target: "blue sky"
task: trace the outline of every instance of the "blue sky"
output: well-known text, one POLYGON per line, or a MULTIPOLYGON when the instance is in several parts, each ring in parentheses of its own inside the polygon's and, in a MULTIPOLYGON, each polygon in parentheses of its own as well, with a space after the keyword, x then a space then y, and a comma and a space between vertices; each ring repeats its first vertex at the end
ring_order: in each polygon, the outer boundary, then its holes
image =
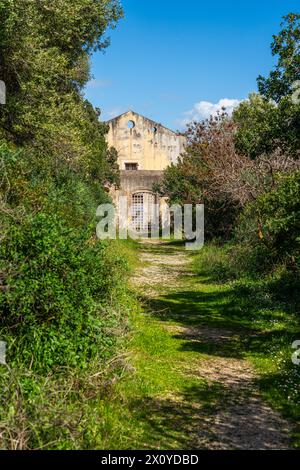
POLYGON ((122 0, 126 17, 119 22, 116 29, 109 32, 111 44, 105 53, 96 53, 92 58, 92 73, 94 78, 86 87, 86 96, 94 105, 101 108, 103 121, 115 116, 130 108, 154 120, 174 129, 181 128, 186 120, 192 117, 200 118, 215 110, 219 102, 228 104, 229 110, 239 100, 245 99, 249 93, 256 90, 256 79, 259 74, 267 74, 275 62, 270 51, 271 36, 279 31, 282 16, 290 12, 299 12, 300 0, 226 0, 203 1, 199 0, 122 0))

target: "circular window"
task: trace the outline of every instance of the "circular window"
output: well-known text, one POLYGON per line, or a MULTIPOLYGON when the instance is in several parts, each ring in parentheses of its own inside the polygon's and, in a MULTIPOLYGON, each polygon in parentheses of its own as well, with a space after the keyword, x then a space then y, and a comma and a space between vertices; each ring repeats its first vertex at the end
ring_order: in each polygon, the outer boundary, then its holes
POLYGON ((127 124, 127 125, 129 129, 133 129, 135 126, 135 122, 131 120, 129 120, 127 124))

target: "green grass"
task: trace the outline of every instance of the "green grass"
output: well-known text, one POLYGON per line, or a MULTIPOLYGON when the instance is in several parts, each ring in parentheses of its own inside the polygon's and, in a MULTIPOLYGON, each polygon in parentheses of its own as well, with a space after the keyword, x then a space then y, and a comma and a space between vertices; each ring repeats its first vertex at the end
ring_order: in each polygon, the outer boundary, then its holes
POLYGON ((117 385, 115 400, 109 403, 107 418, 111 432, 107 442, 107 448, 118 449, 179 449, 195 447, 196 432, 199 426, 198 406, 208 414, 224 396, 219 385, 210 385, 203 379, 195 377, 187 377, 185 371, 198 355, 196 351, 184 351, 185 339, 177 340, 173 334, 163 328, 160 321, 141 313, 135 320, 135 333, 130 345, 131 353, 130 362, 133 367, 117 385))
MULTIPOLYGON (((114 400, 108 404, 107 416, 111 432, 107 440, 107 448, 122 449, 146 448, 151 449, 171 449, 194 448, 197 444, 197 433, 203 424, 203 416, 207 416, 222 408, 230 398, 221 383, 211 383, 190 372, 191 366, 206 358, 217 357, 249 360, 258 372, 257 385, 265 399, 295 425, 293 439, 294 445, 299 445, 299 431, 296 426, 299 416, 299 367, 292 365, 290 358, 292 351, 290 347, 293 340, 300 336, 296 316, 282 306, 275 306, 271 308, 267 293, 258 290, 256 298, 253 294, 254 285, 244 286, 230 282, 223 284, 211 278, 199 265, 201 259, 217 258, 217 248, 208 246, 198 255, 190 255, 194 272, 199 275, 182 277, 178 288, 169 290, 149 302, 146 298, 141 312, 132 319, 134 329, 128 349, 132 352, 128 359, 132 367, 118 383, 114 400), (232 330, 234 335, 220 344, 212 341, 196 341, 177 331, 175 326, 224 328, 232 330)), ((143 246, 154 254, 164 253, 165 247, 143 246)), ((180 246, 173 244, 171 249, 180 250, 180 246)), ((219 253, 223 263, 225 253, 219 253)), ((207 440, 213 438, 208 432, 207 440)))
MULTIPOLYGON (((296 314, 291 306, 274 302, 262 280, 221 281, 213 266, 219 263, 226 265, 227 254, 221 248, 207 245, 199 254, 189 253, 193 276, 183 274, 177 286, 157 286, 159 296, 151 300, 141 297, 136 299, 124 292, 123 316, 130 316, 127 331, 122 330, 123 339, 119 344, 118 353, 105 366, 94 363, 84 372, 65 370, 46 377, 33 377, 30 371, 18 371, 10 382, 13 405, 1 429, 9 430, 11 438, 10 449, 16 440, 26 439, 28 432, 26 427, 30 418, 30 447, 52 449, 197 449, 199 432, 203 432, 202 441, 216 439, 204 423, 219 410, 223 410, 231 399, 230 391, 219 382, 211 382, 197 375, 197 365, 209 358, 248 359, 258 371, 257 385, 266 399, 295 425, 299 418, 299 366, 293 366, 290 359, 292 341, 300 337, 296 314), (203 339, 199 341, 187 336, 180 327, 202 327, 218 329, 229 329, 235 333, 221 343, 203 339), (21 409, 25 399, 26 406, 21 409)), ((119 255, 128 259, 132 267, 142 267, 137 255, 140 246, 135 242, 118 242, 119 255)), ((182 244, 172 243, 165 246, 141 246, 155 255, 174 252, 175 256, 183 249, 182 244)), ((299 430, 294 426, 293 445, 299 445, 299 430)))

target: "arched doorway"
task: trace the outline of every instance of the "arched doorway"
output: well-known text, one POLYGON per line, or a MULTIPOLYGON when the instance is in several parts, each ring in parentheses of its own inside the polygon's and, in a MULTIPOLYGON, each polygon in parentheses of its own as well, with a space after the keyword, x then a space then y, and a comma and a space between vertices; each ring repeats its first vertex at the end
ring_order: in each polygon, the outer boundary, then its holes
POLYGON ((156 195, 149 191, 139 191, 132 194, 131 205, 131 224, 133 229, 137 232, 148 232, 150 224, 153 219, 153 215, 155 210, 156 199, 156 195))

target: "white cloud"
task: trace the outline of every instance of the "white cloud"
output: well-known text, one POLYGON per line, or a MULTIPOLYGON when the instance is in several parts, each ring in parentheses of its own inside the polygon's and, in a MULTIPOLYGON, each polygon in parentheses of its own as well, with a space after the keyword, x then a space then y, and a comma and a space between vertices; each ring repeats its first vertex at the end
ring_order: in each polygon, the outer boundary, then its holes
POLYGON ((220 112, 224 108, 228 115, 231 115, 235 107, 237 107, 241 102, 241 100, 235 99, 221 98, 218 103, 214 103, 207 101, 201 101, 197 103, 193 106, 193 109, 184 113, 185 118, 180 121, 180 125, 184 126, 191 121, 195 120, 197 121, 201 121, 208 118, 212 115, 216 115, 219 110, 220 112))

